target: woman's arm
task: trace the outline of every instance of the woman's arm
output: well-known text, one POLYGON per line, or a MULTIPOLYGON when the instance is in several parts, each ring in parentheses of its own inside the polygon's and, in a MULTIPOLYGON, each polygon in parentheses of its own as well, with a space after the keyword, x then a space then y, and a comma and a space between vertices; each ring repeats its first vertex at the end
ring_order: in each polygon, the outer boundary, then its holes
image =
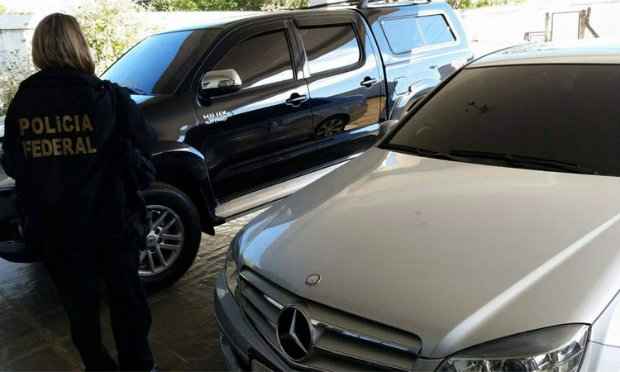
POLYGON ((8 109, 4 124, 4 141, 2 146, 3 152, 1 162, 6 174, 15 179, 19 164, 23 164, 23 153, 21 149, 21 140, 17 125, 17 119, 14 114, 13 104, 15 100, 13 100, 8 109))
POLYGON ((124 117, 121 120, 125 121, 129 138, 133 146, 141 152, 144 157, 150 159, 153 150, 157 142, 157 135, 153 128, 147 124, 142 113, 136 104, 131 98, 128 91, 123 88, 119 87, 117 88, 120 107, 120 111, 124 117))

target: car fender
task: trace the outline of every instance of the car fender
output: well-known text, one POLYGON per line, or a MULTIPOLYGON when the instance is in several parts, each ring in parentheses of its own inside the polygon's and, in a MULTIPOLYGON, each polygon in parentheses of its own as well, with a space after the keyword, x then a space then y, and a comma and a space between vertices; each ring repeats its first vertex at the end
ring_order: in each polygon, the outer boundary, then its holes
POLYGON ((200 214, 203 231, 210 234, 214 234, 213 227, 219 223, 214 213, 216 203, 210 179, 205 157, 202 153, 195 148, 187 144, 173 141, 160 141, 152 152, 153 163, 157 171, 157 180, 175 186, 187 194, 195 204, 200 214))

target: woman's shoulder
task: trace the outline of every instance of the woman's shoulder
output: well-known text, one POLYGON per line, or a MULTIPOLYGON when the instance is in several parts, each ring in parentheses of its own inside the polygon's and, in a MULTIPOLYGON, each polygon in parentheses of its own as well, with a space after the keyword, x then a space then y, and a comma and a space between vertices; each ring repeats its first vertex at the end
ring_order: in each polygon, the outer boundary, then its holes
POLYGON ((107 80, 102 80, 101 83, 109 91, 116 96, 117 100, 121 102, 125 102, 132 101, 131 94, 130 90, 114 82, 107 80))
POLYGON ((101 85, 102 80, 95 75, 82 72, 67 68, 56 68, 50 69, 39 70, 27 78, 20 84, 20 88, 54 86, 62 85, 71 86, 89 86, 96 87, 101 85))

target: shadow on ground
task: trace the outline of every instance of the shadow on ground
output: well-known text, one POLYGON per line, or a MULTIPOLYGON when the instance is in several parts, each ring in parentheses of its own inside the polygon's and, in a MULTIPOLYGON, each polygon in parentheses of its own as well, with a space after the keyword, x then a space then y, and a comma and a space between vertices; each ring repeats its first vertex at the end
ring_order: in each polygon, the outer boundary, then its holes
MULTIPOLYGON (((218 344, 218 331, 213 312, 213 293, 216 274, 222 269, 229 243, 239 229, 250 220, 251 216, 233 221, 217 228, 215 237, 204 235, 197 260, 190 271, 174 287, 149 295, 153 317, 151 340, 157 361, 162 370, 224 370, 225 366, 218 344)), ((79 356, 72 347, 66 318, 46 272, 40 264, 26 265, 11 264, 0 259, 0 371, 76 370, 80 368, 79 356)), ((105 343, 111 351, 114 345, 109 325, 107 308, 103 305, 102 321, 105 343)))

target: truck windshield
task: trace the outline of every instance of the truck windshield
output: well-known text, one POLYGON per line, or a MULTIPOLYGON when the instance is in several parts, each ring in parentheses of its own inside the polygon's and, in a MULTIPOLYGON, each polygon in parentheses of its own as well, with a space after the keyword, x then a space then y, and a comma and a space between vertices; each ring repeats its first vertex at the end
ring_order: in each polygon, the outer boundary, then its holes
POLYGON ((382 146, 421 155, 470 162, 536 169, 549 169, 559 171, 620 176, 620 108, 616 92, 620 82, 620 65, 520 65, 466 69, 456 76, 401 126, 382 146))
POLYGON ((216 38, 219 29, 202 29, 195 30, 171 32, 153 35, 138 43, 117 61, 101 77, 128 88, 136 94, 161 95, 173 93, 181 82, 197 63, 216 38))

